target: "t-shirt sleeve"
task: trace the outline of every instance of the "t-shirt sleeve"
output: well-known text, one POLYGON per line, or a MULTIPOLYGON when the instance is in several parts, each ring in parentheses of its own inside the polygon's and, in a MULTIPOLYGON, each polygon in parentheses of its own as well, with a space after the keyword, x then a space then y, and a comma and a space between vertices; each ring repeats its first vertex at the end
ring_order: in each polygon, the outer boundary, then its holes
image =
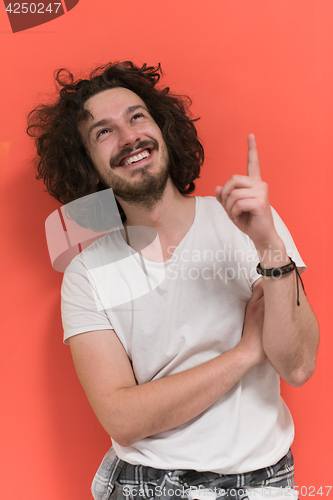
POLYGON ((74 259, 65 271, 61 289, 61 311, 64 334, 63 339, 64 343, 69 344, 68 339, 72 336, 90 331, 108 329, 113 328, 107 315, 100 301, 92 280, 89 275, 87 270, 80 259, 74 259))
MULTIPOLYGON (((273 218, 274 224, 277 232, 283 241, 285 245, 288 256, 294 261, 298 269, 300 274, 304 273, 306 266, 301 257, 298 251, 291 235, 285 224, 277 213, 274 208, 271 207, 273 218)), ((261 277, 256 271, 256 267, 259 262, 259 257, 253 261, 250 273, 250 284, 253 285, 255 281, 261 277)), ((254 252, 258 255, 252 240, 250 240, 254 252)), ((268 253, 271 250, 267 250, 268 253)), ((278 260, 278 254, 277 257, 278 260)))

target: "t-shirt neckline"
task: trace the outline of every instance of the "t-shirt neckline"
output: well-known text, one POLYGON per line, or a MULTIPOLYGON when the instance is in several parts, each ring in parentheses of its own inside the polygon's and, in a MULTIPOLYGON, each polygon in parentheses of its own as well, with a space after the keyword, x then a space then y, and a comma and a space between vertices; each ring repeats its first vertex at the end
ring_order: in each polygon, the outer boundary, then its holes
POLYGON ((120 237, 125 245, 129 248, 132 255, 139 255, 141 260, 142 258, 147 264, 151 265, 155 265, 159 266, 167 264, 174 261, 173 256, 178 253, 180 248, 186 240, 188 236, 192 231, 194 226, 195 226, 198 215, 198 211, 199 201, 198 196, 194 196, 195 200, 195 212, 192 224, 191 225, 186 233, 175 249, 170 258, 165 261, 161 262, 155 262, 147 259, 131 247, 127 242, 122 233, 126 233, 125 232, 124 226, 120 232, 121 236, 120 237))

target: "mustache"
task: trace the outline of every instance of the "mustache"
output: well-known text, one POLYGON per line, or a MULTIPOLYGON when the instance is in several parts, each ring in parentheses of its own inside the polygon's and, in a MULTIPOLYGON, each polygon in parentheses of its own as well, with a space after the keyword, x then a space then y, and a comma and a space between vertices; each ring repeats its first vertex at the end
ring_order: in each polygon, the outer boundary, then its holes
POLYGON ((151 147, 156 150, 158 150, 159 146, 157 141, 153 139, 150 140, 140 141, 135 148, 124 148, 116 155, 111 158, 110 159, 110 167, 112 168, 116 168, 116 167, 120 162, 122 158, 131 154, 136 151, 141 149, 145 149, 151 147))

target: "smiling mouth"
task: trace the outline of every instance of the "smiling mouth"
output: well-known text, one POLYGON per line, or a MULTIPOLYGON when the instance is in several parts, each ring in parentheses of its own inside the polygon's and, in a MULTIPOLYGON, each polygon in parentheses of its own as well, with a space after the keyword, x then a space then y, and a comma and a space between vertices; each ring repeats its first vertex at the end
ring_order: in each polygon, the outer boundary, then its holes
POLYGON ((139 154, 138 153, 130 155, 125 156, 120 162, 118 166, 121 167, 126 167, 139 162, 144 159, 149 157, 151 155, 152 149, 148 148, 146 148, 141 150, 139 154))

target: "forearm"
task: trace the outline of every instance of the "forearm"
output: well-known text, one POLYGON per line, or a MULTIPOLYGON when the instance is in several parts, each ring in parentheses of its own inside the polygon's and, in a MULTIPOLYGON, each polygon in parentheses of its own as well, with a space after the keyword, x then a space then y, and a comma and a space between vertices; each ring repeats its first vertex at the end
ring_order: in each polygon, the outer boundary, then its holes
MULTIPOLYGON (((296 302, 296 275, 294 271, 278 279, 267 277, 262 279, 265 299, 265 313, 263 333, 263 346, 267 356, 278 373, 292 385, 302 385, 311 375, 314 368, 319 336, 318 325, 313 312, 304 295, 300 289, 300 307, 296 302)), ((234 175, 226 183, 223 188, 217 185, 216 192, 217 200, 221 203, 229 217, 239 229, 249 236, 255 245, 259 255, 261 266, 267 268, 282 267, 290 262, 284 245, 276 230, 269 201, 268 185, 261 180, 259 163, 256 144, 254 137, 251 133, 248 137, 248 153, 247 176, 234 175)))
MULTIPOLYGON (((289 383, 294 386, 301 386, 312 374, 314 369, 319 339, 319 330, 317 320, 299 282, 299 294, 300 306, 297 305, 297 293, 296 270, 278 278, 262 277, 265 300, 265 314, 263 334, 263 346, 267 356, 278 373, 289 383)), ((259 260, 262 267, 268 268, 284 266, 290 262, 282 241, 278 239, 278 243, 271 247, 269 252, 259 251, 259 255, 265 256, 259 260), (276 260, 278 255, 281 260, 276 260)))
POLYGON ((231 389, 255 363, 252 356, 243 347, 237 347, 203 364, 177 374, 132 387, 119 389, 106 404, 104 414, 99 416, 100 422, 108 433, 121 445, 127 446, 146 437, 177 427, 196 417, 213 404, 231 389))

